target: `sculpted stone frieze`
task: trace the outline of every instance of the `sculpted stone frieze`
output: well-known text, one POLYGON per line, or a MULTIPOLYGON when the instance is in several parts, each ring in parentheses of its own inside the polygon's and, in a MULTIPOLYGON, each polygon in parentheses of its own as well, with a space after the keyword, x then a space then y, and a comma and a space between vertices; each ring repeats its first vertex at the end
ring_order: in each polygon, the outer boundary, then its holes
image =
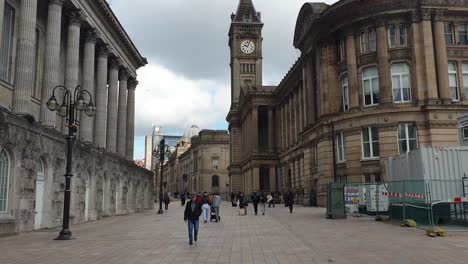
POLYGON ((390 60, 396 60, 409 59, 411 58, 411 54, 409 50, 407 49, 399 49, 395 50, 389 50, 389 54, 390 60))
POLYGON ((449 49, 447 53, 447 56, 450 58, 468 58, 468 49, 449 49))
POLYGON ((359 66, 361 66, 372 63, 376 63, 377 61, 377 56, 375 52, 367 54, 366 54, 359 56, 358 63, 359 66))

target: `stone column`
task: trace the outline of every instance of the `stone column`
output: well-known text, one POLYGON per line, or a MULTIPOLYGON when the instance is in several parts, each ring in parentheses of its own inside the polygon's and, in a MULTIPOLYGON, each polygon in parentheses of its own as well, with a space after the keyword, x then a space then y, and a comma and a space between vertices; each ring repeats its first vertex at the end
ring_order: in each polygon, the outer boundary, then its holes
POLYGON ((274 118, 273 107, 269 107, 268 110, 268 139, 269 151, 274 153, 275 147, 274 141, 275 143, 274 137, 275 139, 274 130, 274 118))
POLYGON ((293 145, 294 141, 294 96, 292 92, 290 95, 288 104, 289 106, 288 113, 289 111, 289 132, 288 130, 289 136, 289 145, 293 145))
MULTIPOLYGON (((94 95, 96 90, 94 88, 95 84, 95 47, 97 38, 97 34, 95 29, 89 29, 85 34, 84 53, 83 57, 83 61, 82 88, 90 92, 93 97, 93 104, 96 99, 94 95)), ((80 137, 83 142, 89 143, 93 143, 93 137, 94 117, 90 117, 83 113, 82 112, 80 131, 80 137)))
POLYGON ((258 108, 257 106, 253 106, 252 109, 252 140, 253 152, 258 152, 259 148, 258 135, 258 108))
POLYGON ((118 84, 119 74, 119 70, 121 62, 118 58, 112 58, 110 62, 109 73, 108 77, 109 81, 108 92, 108 101, 107 122, 107 126, 106 147, 108 151, 114 153, 116 152, 117 136, 117 130, 118 96, 118 90, 119 82, 118 84))
POLYGON ((270 191, 275 191, 277 190, 276 173, 276 168, 274 167, 270 167, 269 177, 270 187, 270 191))
POLYGON ((94 145, 101 148, 105 148, 106 146, 107 105, 107 81, 108 59, 108 45, 98 46, 97 66, 96 87, 95 97, 96 105, 96 110, 94 128, 94 145))
POLYGON ((133 160, 134 150, 134 137, 135 115, 135 91, 137 84, 138 86, 138 81, 135 79, 130 79, 128 82, 128 87, 127 110, 127 116, 126 139, 126 158, 129 160, 133 160))
POLYGON ((35 37, 37 9, 37 0, 21 0, 19 12, 19 25, 17 33, 17 48, 16 61, 15 84, 13 96, 13 112, 19 114, 31 116, 31 98, 33 90, 33 83, 35 70, 32 62, 35 60, 35 37))
POLYGON ((387 44, 388 40, 385 22, 381 19, 377 21, 377 27, 376 31, 377 37, 377 49, 378 65, 379 79, 380 99, 380 103, 383 104, 388 103, 392 103, 392 90, 390 74, 390 68, 388 58, 388 49, 387 44))
POLYGON ((444 21, 443 21, 446 10, 441 9, 437 9, 433 15, 434 39, 435 56, 436 62, 437 68, 436 66, 437 81, 439 97, 444 103, 449 102, 452 100, 449 87, 448 70, 448 65, 447 50, 445 41, 444 26, 444 21))
POLYGON ((126 139, 127 119, 126 121, 127 115, 127 83, 129 76, 128 72, 125 69, 120 72, 119 79, 119 92, 118 111, 117 134, 117 153, 124 157, 126 156, 126 139))
MULTIPOLYGON (((297 91, 293 91, 294 96, 293 99, 293 107, 294 125, 293 123, 294 128, 293 135, 294 139, 293 142, 297 142, 298 138, 299 126, 299 117, 298 112, 299 114, 298 108, 298 104, 299 100, 298 99, 298 95, 297 91)), ((297 89, 296 87, 295 89, 297 89)))
POLYGON ((0 43, 2 38, 1 36, 2 36, 3 23, 4 17, 4 10, 5 0, 0 0, 0 43))
POLYGON ((299 114, 298 112, 299 120, 299 124, 298 137, 301 132, 304 126, 303 123, 303 108, 302 91, 303 89, 300 85, 298 92, 298 106, 299 114))
MULTIPOLYGON (((78 84, 79 66, 80 40, 80 31, 82 19, 81 13, 79 10, 68 12, 69 23, 68 26, 67 45, 66 54, 65 77, 65 87, 69 89, 73 94, 78 84)), ((65 123, 66 118, 62 118, 62 133, 66 134, 68 130, 65 123)))
POLYGON ((358 76, 356 58, 356 43, 355 39, 354 32, 350 32, 346 37, 346 57, 347 69, 348 85, 349 91, 348 93, 350 105, 350 109, 359 107, 359 95, 358 76))
MULTIPOLYGON (((50 127, 54 127, 56 123, 56 112, 48 110, 46 103, 52 94, 53 88, 59 85, 59 75, 60 53, 61 25, 62 12, 63 4, 63 0, 50 0, 48 8, 46 42, 44 64, 44 73, 42 94, 41 107, 41 121, 44 126, 50 127)), ((3 21, 3 6, 4 0, 0 0, 0 21, 3 21)), ((1 34, 1 27, 0 25, 0 36, 1 34)))

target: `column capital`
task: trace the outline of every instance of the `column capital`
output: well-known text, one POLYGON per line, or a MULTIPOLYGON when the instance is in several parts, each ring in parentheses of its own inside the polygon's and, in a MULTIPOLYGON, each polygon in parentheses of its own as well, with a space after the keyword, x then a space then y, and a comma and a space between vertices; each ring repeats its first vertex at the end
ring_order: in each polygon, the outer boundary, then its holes
POLYGON ((53 4, 63 6, 64 0, 49 0, 49 5, 55 5, 53 4))
POLYGON ((80 27, 82 22, 85 20, 84 16, 81 10, 77 9, 79 10, 76 10, 68 11, 66 16, 68 17, 69 25, 72 25, 80 27))
POLYGON ((113 70, 118 70, 120 67, 122 63, 121 59, 117 57, 112 57, 109 63, 110 65, 110 69, 113 70))
POLYGON ((128 81, 128 80, 130 76, 128 69, 124 68, 122 68, 119 73, 119 81, 128 81))
POLYGON ((433 9, 432 16, 434 22, 444 21, 445 17, 447 16, 448 10, 446 9, 433 9))
POLYGON ((379 16, 374 18, 374 25, 377 27, 385 27, 387 25, 388 17, 389 16, 383 15, 379 15, 379 16))
POLYGON ((97 40, 98 36, 98 34, 97 29, 93 28, 89 28, 91 29, 87 29, 84 34, 84 38, 86 43, 93 43, 95 44, 97 40))
POLYGON ((135 79, 137 78, 132 78, 134 77, 128 79, 128 83, 127 87, 130 91, 130 89, 135 90, 139 82, 135 79))
POLYGON ((107 44, 101 44, 97 46, 97 51, 98 57, 103 57, 107 58, 109 55, 109 45, 107 44))

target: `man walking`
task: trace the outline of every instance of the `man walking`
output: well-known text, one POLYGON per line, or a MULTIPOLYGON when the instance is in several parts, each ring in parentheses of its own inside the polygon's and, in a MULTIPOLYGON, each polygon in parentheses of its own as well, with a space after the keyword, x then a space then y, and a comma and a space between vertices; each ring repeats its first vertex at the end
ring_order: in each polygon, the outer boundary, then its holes
POLYGON ((185 204, 186 202, 186 195, 187 194, 183 193, 180 195, 181 203, 182 208, 185 204))
POLYGON ((195 194, 192 194, 186 206, 184 213, 184 221, 188 223, 188 227, 189 243, 191 245, 193 245, 193 240, 197 241, 198 237, 199 223, 199 218, 202 212, 201 206, 200 204, 196 202, 196 198, 195 194))
POLYGON ((166 211, 168 210, 168 206, 170 202, 169 194, 167 192, 164 196, 164 199, 163 200, 165 205, 165 209, 166 211))
POLYGON ((251 198, 254 208, 255 215, 259 214, 258 213, 258 205, 260 201, 260 197, 258 193, 257 192, 253 192, 251 196, 251 198))
POLYGON ((287 204, 289 207, 290 213, 292 213, 293 209, 294 199, 294 195, 292 191, 290 190, 287 195, 286 198, 287 204))
POLYGON ((216 222, 218 222, 220 220, 219 215, 220 210, 221 198, 217 192, 213 197, 212 204, 213 210, 214 208, 216 218, 216 222))
POLYGON ((271 193, 267 195, 267 200, 269 209, 273 204, 273 208, 275 207, 273 194, 271 193))
POLYGON ((266 206, 267 198, 264 192, 262 192, 260 196, 260 206, 262 213, 262 215, 265 215, 266 206))

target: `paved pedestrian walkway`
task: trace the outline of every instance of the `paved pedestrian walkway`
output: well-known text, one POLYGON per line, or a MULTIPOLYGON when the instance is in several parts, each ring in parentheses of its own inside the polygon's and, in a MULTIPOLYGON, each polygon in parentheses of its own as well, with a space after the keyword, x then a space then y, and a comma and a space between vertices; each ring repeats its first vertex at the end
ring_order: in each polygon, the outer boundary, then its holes
POLYGON ((254 216, 250 205, 248 216, 238 216, 237 208, 227 207, 226 201, 221 208, 222 222, 200 223, 199 241, 192 246, 188 245, 187 228, 183 220, 183 209, 175 201, 164 215, 157 215, 154 211, 105 219, 100 221, 72 226, 72 230, 77 239, 72 241, 53 241, 59 231, 50 230, 28 233, 10 237, 0 238, 0 264, 52 264, 56 263, 83 264, 146 264, 161 263, 174 264, 197 263, 250 263, 255 264, 271 263, 275 264, 286 263, 341 263, 360 264, 365 263, 394 264, 467 264, 468 233, 456 233, 444 238, 427 238, 423 231, 399 227, 394 224, 376 222, 369 218, 351 218, 344 220, 328 220, 324 218, 325 210, 321 208, 296 207, 293 214, 289 214, 288 209, 280 205, 275 208, 267 208, 267 214, 254 216))
POLYGON ((105 219, 100 221, 72 226, 72 232, 78 239, 71 241, 53 241, 58 231, 46 231, 29 233, 11 237, 0 238, 0 264, 52 264, 56 263, 81 264, 132 264, 161 263, 174 264, 197 263, 231 263, 235 264, 244 263, 328 263, 316 254, 291 232, 280 223, 270 216, 238 216, 237 209, 225 206, 221 207, 221 215, 222 221, 218 223, 200 223, 199 241, 192 246, 188 245, 187 228, 183 220, 183 209, 175 201, 164 215, 158 215, 153 212, 148 212, 105 219))

